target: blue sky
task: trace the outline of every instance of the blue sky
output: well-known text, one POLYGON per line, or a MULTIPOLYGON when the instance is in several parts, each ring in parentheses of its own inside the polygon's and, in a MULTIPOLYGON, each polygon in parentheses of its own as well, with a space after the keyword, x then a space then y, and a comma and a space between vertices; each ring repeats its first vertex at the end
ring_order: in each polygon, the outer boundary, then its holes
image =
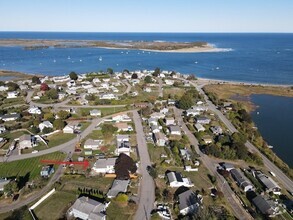
POLYGON ((293 0, 0 0, 0 31, 73 31, 96 32, 293 32, 293 0))

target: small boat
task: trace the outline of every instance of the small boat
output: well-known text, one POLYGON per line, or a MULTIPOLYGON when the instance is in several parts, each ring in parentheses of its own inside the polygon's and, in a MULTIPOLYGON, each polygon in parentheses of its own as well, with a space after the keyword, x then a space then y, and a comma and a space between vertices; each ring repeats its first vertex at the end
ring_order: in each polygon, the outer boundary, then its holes
POLYGON ((71 58, 69 55, 67 59, 70 60, 71 58))
POLYGON ((53 62, 56 63, 56 60, 54 58, 53 62))
POLYGON ((258 112, 255 114, 259 115, 261 113, 258 112))
POLYGON ((80 62, 82 62, 82 59, 80 59, 80 62))
POLYGON ((219 70, 221 68, 217 67, 216 66, 216 70, 219 70))
POLYGON ((102 61, 102 57, 100 55, 99 60, 100 61, 102 61))
POLYGON ((196 64, 199 62, 197 61, 193 62, 196 64))
POLYGON ((272 145, 268 145, 268 148, 272 149, 274 147, 272 145))

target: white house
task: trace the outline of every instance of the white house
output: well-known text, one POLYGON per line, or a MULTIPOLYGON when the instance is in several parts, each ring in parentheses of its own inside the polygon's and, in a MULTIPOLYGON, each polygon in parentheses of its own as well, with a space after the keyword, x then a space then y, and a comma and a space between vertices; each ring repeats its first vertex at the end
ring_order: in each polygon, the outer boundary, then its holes
POLYGON ((97 173, 104 173, 102 174, 111 173, 115 173, 114 167, 116 162, 116 159, 118 158, 108 158, 104 159, 98 159, 94 164, 92 168, 93 171, 97 173))
POLYGON ((92 82, 95 84, 100 83, 101 82, 99 78, 94 78, 92 82))
POLYGON ((150 115, 152 119, 153 118, 160 119, 164 119, 165 118, 165 114, 157 112, 155 112, 150 115))
POLYGON ((14 113, 10 113, 12 114, 6 114, 2 116, 1 117, 2 120, 6 122, 7 121, 14 121, 20 118, 20 114, 14 113))
POLYGON ((164 108, 160 110, 160 114, 161 113, 166 115, 169 111, 169 109, 168 108, 164 108))
POLYGON ((77 92, 75 89, 69 88, 71 89, 67 89, 66 92, 66 93, 70 95, 74 95, 78 93, 77 92))
POLYGON ((7 99, 16 98, 17 98, 19 93, 16 91, 11 91, 13 92, 8 92, 7 95, 7 99))
POLYGON ((214 135, 219 135, 223 133, 223 131, 221 127, 219 126, 213 126, 209 129, 213 132, 214 135))
POLYGON ((170 187, 182 187, 180 186, 191 187, 195 185, 187 178, 183 178, 181 174, 182 173, 176 172, 172 172, 174 171, 167 173, 168 183, 169 181, 170 187))
POLYGON ((29 108, 28 111, 30 114, 41 114, 42 113, 40 109, 37 107, 33 106, 29 108))
POLYGON ((133 130, 132 126, 127 124, 128 123, 122 122, 118 123, 114 123, 116 124, 114 126, 118 128, 118 132, 122 131, 126 132, 129 131, 133 131, 133 130))
POLYGON ((190 109, 186 110, 186 115, 189 116, 193 116, 200 115, 200 112, 194 109, 190 109))
POLYGON ((175 119, 171 117, 167 118, 165 118, 165 120, 166 126, 173 125, 177 124, 175 123, 175 119))
POLYGON ((84 144, 84 149, 87 150, 98 150, 103 142, 103 140, 99 140, 87 139, 84 144))
POLYGON ((155 125, 153 125, 152 124, 151 129, 153 133, 157 133, 160 132, 160 127, 155 125))
POLYGON ((158 133, 154 133, 153 136, 154 142, 155 142, 157 146, 165 146, 165 145, 168 140, 166 136, 162 133, 160 132, 156 132, 158 133))
POLYGON ((20 136, 19 141, 19 149, 33 148, 31 147, 35 146, 33 144, 31 135, 23 134, 25 135, 20 136))
POLYGON ((130 152, 131 150, 129 141, 117 141, 117 145, 116 154, 118 155, 122 153, 126 154, 126 155, 130 156, 130 152))
POLYGON ((89 88, 87 91, 88 94, 99 94, 100 91, 96 88, 94 86, 93 88, 89 88))
POLYGON ((93 109, 95 110, 91 110, 90 112, 90 116, 93 116, 98 117, 96 116, 101 116, 101 110, 93 109))
POLYGON ((206 117, 199 117, 196 119, 196 123, 203 124, 209 124, 211 121, 212 120, 206 117))
POLYGON ((7 132, 6 131, 6 129, 4 125, 0 125, 0 134, 7 132))
POLYGON ((105 214, 108 204, 104 204, 84 196, 79 198, 74 202, 74 204, 69 208, 68 212, 68 216, 72 218, 84 220, 106 220, 106 214, 105 214))
POLYGON ((8 86, 0 86, 0 91, 6 91, 10 88, 8 86))
POLYGON ((74 125, 66 125, 63 129, 63 133, 69 133, 74 134, 76 129, 76 126, 74 125))
POLYGON ((107 100, 116 99, 116 96, 113 94, 101 94, 100 96, 100 100, 101 99, 107 100))
POLYGON ((127 114, 123 113, 121 114, 122 113, 114 115, 112 117, 112 121, 119 122, 130 122, 131 120, 131 119, 127 114))
POLYGON ((148 124, 151 126, 156 125, 154 126, 158 126, 158 119, 156 118, 152 118, 152 117, 148 119, 148 124))
POLYGON ((148 93, 152 92, 152 89, 149 87, 145 87, 143 90, 143 91, 148 93))
POLYGON ((172 125, 174 126, 169 126, 170 134, 173 135, 181 135, 181 130, 179 126, 175 125, 176 126, 172 125))
POLYGON ((205 129, 203 125, 198 123, 197 123, 193 126, 195 127, 197 132, 204 131, 205 131, 205 129))
POLYGON ((62 92, 58 93, 58 98, 59 100, 63 100, 66 96, 66 93, 60 93, 62 92))
POLYGON ((42 132, 44 128, 53 128, 53 124, 49 121, 44 121, 39 124, 39 128, 42 132))
POLYGON ((199 194, 197 194, 191 190, 188 190, 178 195, 179 201, 179 211, 181 215, 185 215, 195 213, 198 211, 203 199, 201 195, 199 194))

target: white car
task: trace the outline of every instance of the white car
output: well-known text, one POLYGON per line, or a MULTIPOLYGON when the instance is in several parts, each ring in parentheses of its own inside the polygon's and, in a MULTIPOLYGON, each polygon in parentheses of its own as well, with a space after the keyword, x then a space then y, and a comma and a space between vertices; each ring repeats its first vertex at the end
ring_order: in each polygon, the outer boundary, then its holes
POLYGON ((276 177, 275 173, 271 171, 268 172, 273 176, 276 177))

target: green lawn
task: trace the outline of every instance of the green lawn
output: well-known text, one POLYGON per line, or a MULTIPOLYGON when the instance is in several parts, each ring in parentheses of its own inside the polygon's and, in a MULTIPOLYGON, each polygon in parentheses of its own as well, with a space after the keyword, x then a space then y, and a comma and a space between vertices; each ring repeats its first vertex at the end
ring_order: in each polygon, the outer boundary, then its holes
POLYGON ((48 141, 48 146, 49 148, 57 146, 61 144, 63 144, 67 142, 76 137, 76 134, 66 134, 65 132, 65 134, 62 132, 60 132, 55 134, 51 136, 50 136, 47 138, 49 142, 48 141))
POLYGON ((108 220, 130 220, 134 218, 134 215, 136 210, 136 206, 132 204, 128 204, 125 206, 119 204, 118 202, 112 201, 106 211, 108 220))
POLYGON ((29 180, 31 180, 39 176, 43 164, 40 163, 40 160, 45 159, 58 160, 62 160, 65 158, 65 154, 64 154, 57 152, 55 153, 49 154, 38 157, 27 159, 10 162, 0 163, 0 177, 24 176, 29 174, 29 180))
POLYGON ((47 199, 37 207, 34 211, 38 219, 47 220, 55 219, 59 219, 63 217, 67 210, 70 206, 71 202, 74 202, 76 198, 76 194, 74 193, 65 192, 59 191, 57 191, 47 199))

